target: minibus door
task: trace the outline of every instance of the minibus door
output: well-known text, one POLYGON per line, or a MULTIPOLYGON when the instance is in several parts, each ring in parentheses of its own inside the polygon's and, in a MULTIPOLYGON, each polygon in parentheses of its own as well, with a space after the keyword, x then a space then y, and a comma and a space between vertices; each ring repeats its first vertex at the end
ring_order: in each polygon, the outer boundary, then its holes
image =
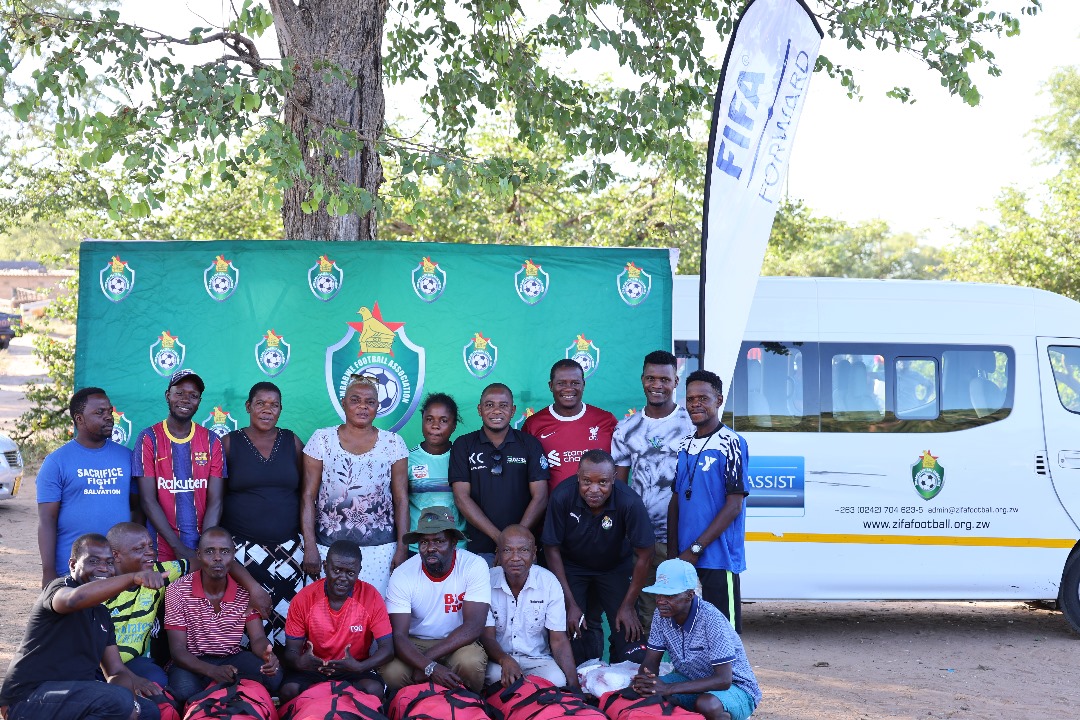
POLYGON ((1038 360, 1047 455, 1047 464, 1056 493, 1075 524, 1080 528, 1080 338, 1054 338, 1038 337, 1038 360))

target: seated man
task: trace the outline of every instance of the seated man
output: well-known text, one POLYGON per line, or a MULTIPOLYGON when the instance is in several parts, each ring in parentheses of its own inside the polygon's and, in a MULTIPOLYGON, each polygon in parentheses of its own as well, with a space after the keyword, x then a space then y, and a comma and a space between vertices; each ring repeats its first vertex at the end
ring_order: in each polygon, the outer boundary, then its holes
POLYGON ((468 686, 472 691, 480 691, 484 685, 487 657, 477 641, 481 634, 489 608, 491 589, 487 563, 481 557, 455 546, 464 537, 457 529, 451 511, 442 505, 421 510, 416 531, 404 535, 404 543, 417 544, 419 553, 403 563, 391 575, 386 600, 392 628, 396 658, 381 669, 381 673, 388 686, 390 697, 406 685, 429 680, 446 687, 468 686))
POLYGON ((703 714, 707 720, 746 720, 761 701, 761 693, 739 637, 726 617, 712 604, 695 596, 698 579, 694 565, 680 559, 669 559, 658 565, 655 584, 642 590, 656 595, 656 606, 647 646, 646 657, 632 683, 633 689, 643 695, 663 695, 683 708, 703 714), (664 651, 669 653, 676 672, 660 677, 656 676, 664 651))
POLYGON ((579 690, 575 663, 566 631, 566 616, 564 595, 558 580, 550 571, 535 565, 536 548, 532 532, 520 525, 510 525, 500 534, 497 551, 500 564, 490 570, 491 586, 491 609, 481 639, 482 644, 488 655, 487 683, 501 682, 505 688, 524 675, 536 675, 575 691, 579 690))
MULTIPOLYGON (((164 577, 164 584, 156 588, 132 585, 104 602, 111 615, 121 659, 133 673, 164 686, 169 682, 165 671, 148 656, 152 637, 157 637, 161 628, 159 617, 167 586, 189 572, 203 568, 198 555, 190 564, 185 560, 156 562, 155 547, 145 526, 129 522, 122 522, 112 526, 107 535, 117 574, 132 574, 144 570, 153 570, 164 577)), ((253 606, 257 607, 263 616, 269 616, 270 596, 239 563, 232 563, 229 575, 248 591, 253 606)))
POLYGON ((249 593, 229 577, 235 548, 230 533, 220 526, 205 529, 198 542, 196 551, 204 567, 172 583, 166 590, 165 600, 166 608, 165 623, 173 664, 169 672, 169 685, 177 701, 183 702, 205 688, 210 682, 231 683, 241 677, 258 681, 274 694, 281 683, 281 669, 266 637, 259 614, 248 611, 249 593), (240 644, 246 630, 252 651, 243 651, 240 644))
POLYGON ((571 637, 575 661, 579 665, 587 660, 601 657, 603 649, 586 632, 594 621, 586 622, 586 617, 595 617, 589 604, 598 603, 607 617, 610 628, 610 660, 614 663, 629 659, 643 647, 628 645, 641 641, 641 624, 634 607, 649 570, 655 543, 652 525, 642 500, 626 483, 616 481, 614 461, 606 451, 595 449, 584 452, 580 460, 576 482, 565 481, 553 491, 542 537, 549 568, 560 581, 567 603, 567 630, 571 637))
POLYGON ((393 658, 394 650, 391 625, 384 601, 373 586, 358 579, 362 562, 361 549, 352 541, 340 540, 330 545, 324 565, 325 577, 303 588, 291 602, 286 621, 286 644, 284 662, 289 670, 282 685, 281 700, 286 702, 316 683, 332 680, 343 680, 368 693, 382 698, 385 686, 376 669, 393 658), (374 641, 375 652, 369 652, 374 641))
POLYGON ((108 610, 100 603, 132 585, 151 588, 162 587, 162 574, 150 571, 114 576, 111 552, 106 538, 99 534, 85 534, 74 540, 68 565, 70 574, 51 580, 34 604, 22 643, 15 654, 0 690, 0 708, 7 708, 8 720, 63 720, 90 717, 102 720, 156 719, 160 717, 156 703, 145 698, 160 693, 161 687, 136 676, 121 662, 108 610), (98 680, 98 669, 102 670, 109 683, 98 680))

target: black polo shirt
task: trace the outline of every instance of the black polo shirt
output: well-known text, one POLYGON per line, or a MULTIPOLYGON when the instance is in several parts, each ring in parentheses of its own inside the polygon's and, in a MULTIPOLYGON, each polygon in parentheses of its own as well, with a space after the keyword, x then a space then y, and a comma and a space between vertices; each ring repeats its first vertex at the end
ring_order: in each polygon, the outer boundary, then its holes
POLYGON ((569 478, 554 489, 549 498, 542 540, 544 545, 558 546, 564 563, 602 572, 618 567, 638 548, 654 547, 655 539, 649 515, 640 497, 624 482, 614 481, 611 495, 599 513, 594 515, 580 493, 578 484, 573 478, 569 478))
MULTIPOLYGON (((450 483, 466 482, 470 484, 470 495, 491 522, 501 530, 520 521, 532 498, 530 484, 534 482, 547 482, 549 477, 548 464, 539 441, 529 434, 510 428, 502 445, 496 448, 482 429, 458 437, 451 447, 448 478, 450 483), (501 464, 502 475, 492 475, 491 468, 501 464)), ((488 536, 471 524, 467 522, 468 550, 475 553, 495 553, 495 544, 488 536)))

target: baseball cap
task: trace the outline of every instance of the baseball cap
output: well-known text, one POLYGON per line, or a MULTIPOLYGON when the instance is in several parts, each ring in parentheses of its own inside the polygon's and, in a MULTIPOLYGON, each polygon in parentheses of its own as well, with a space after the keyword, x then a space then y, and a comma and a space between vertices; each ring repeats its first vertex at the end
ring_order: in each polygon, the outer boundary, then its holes
POLYGON ((451 510, 445 506, 433 506, 421 510, 415 531, 407 533, 403 536, 404 542, 408 544, 418 543, 425 536, 445 531, 457 541, 465 539, 463 534, 457 528, 451 510))
POLYGON ((195 383, 200 393, 205 392, 205 385, 201 377, 191 369, 182 369, 177 371, 171 376, 168 388, 170 389, 182 381, 187 379, 195 383))
POLYGON ((662 561, 657 568, 655 584, 645 588, 641 591, 662 595, 675 595, 690 590, 696 590, 698 583, 698 579, 695 567, 689 562, 677 558, 662 561))

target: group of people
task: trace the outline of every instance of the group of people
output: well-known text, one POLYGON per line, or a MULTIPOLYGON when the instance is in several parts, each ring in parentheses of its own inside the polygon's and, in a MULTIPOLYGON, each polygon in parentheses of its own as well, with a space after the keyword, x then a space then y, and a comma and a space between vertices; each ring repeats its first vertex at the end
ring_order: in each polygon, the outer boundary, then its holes
POLYGON ((513 391, 499 382, 484 388, 477 407, 482 427, 452 439, 461 420, 457 403, 446 393, 432 393, 421 406, 423 441, 410 451, 398 434, 375 428, 379 392, 371 377, 353 375, 342 397, 345 423, 315 431, 306 443, 278 425, 282 392, 269 381, 254 384, 245 403, 250 425, 220 438, 193 421, 206 385, 193 370, 176 371, 165 392, 168 417, 138 435, 133 453, 111 441, 112 407, 103 388, 76 391, 70 406, 76 437, 46 459, 37 478, 43 591, 0 693, 11 720, 40 716, 47 704, 52 717, 155 717, 149 698, 165 687, 181 702, 212 682, 257 679, 285 701, 317 682, 342 678, 373 694, 390 696, 406 684, 425 680, 477 690, 533 673, 576 691, 578 664, 603 655, 603 615, 610 627, 609 659, 641 663, 632 687, 642 694, 658 693, 714 719, 749 717, 761 696, 741 643, 739 575, 743 570, 747 443, 719 420, 724 388, 715 373, 698 370, 687 376, 685 409, 674 402, 678 365, 673 354, 660 350, 645 356, 641 380, 647 403, 624 420, 584 402, 585 377, 576 361, 559 360, 548 377, 553 402, 516 429, 513 391), (64 626, 89 627, 78 653, 47 647, 64 626), (676 674, 656 676, 664 651, 675 662, 676 674), (62 652, 71 672, 56 674, 54 656, 62 652), (116 711, 86 714, 94 703, 116 711))

